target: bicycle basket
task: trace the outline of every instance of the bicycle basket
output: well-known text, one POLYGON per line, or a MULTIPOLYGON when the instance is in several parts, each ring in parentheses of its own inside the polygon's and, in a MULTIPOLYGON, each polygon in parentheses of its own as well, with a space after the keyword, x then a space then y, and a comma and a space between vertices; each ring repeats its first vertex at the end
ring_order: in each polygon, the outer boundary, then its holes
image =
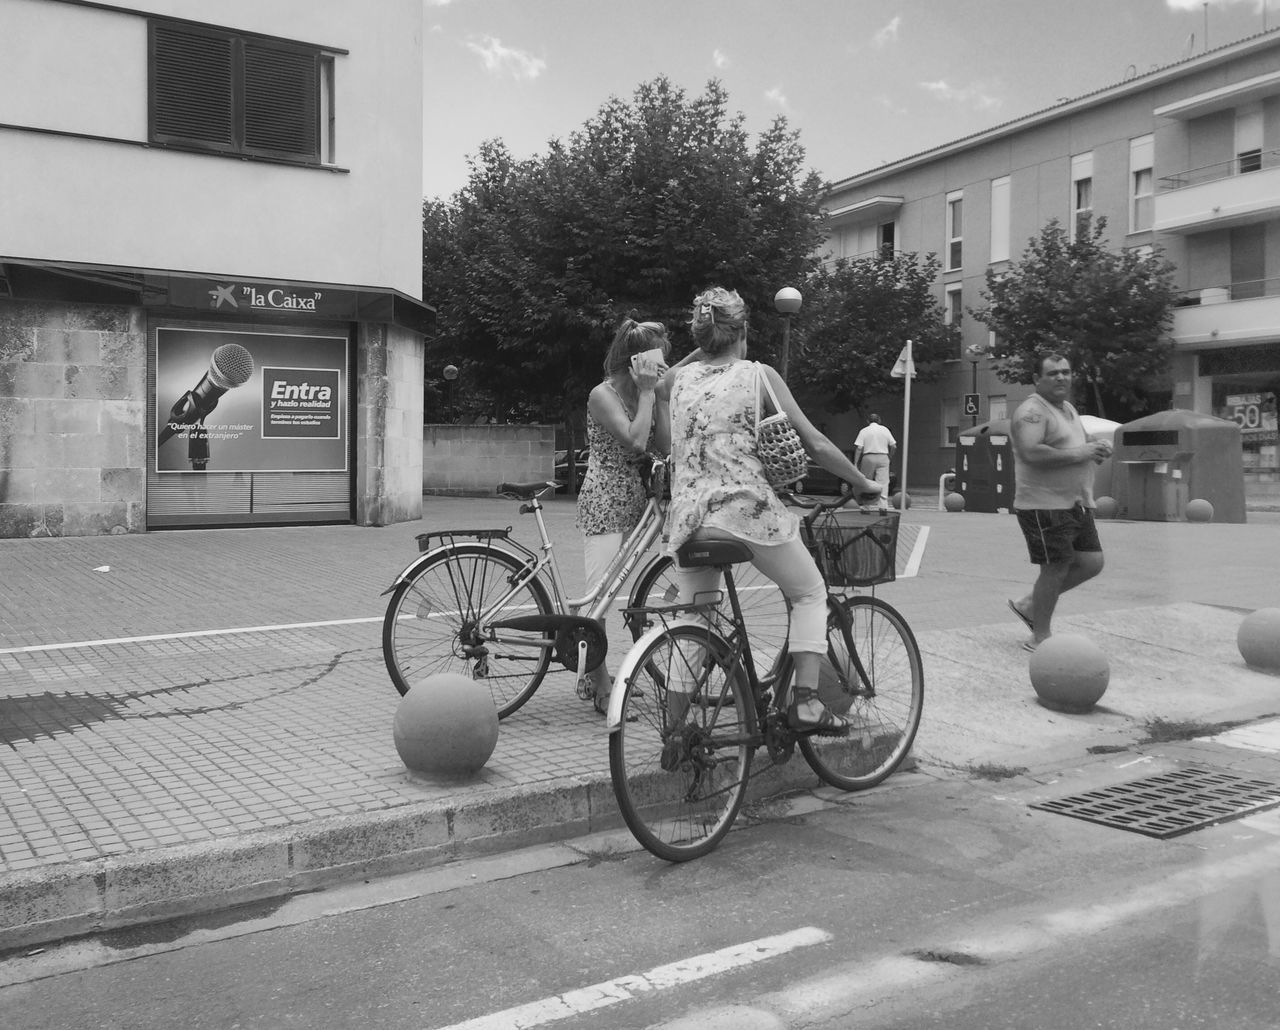
POLYGON ((854 586, 865 587, 894 581, 900 511, 876 512, 838 510, 826 513, 811 526, 802 525, 806 544, 830 587, 854 586))

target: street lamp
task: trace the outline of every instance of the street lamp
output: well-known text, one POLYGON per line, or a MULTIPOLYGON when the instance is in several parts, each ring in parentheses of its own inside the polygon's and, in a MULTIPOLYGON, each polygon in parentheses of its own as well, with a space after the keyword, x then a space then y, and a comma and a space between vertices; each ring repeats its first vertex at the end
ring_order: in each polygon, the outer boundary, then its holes
MULTIPOLYGON (((972 393, 975 397, 978 393, 977 380, 977 371, 979 360, 987 354, 989 349, 987 344, 970 344, 966 349, 971 361, 972 375, 972 393)), ((976 427, 978 420, 976 407, 972 415, 972 425, 976 427)))
POLYGON ((445 366, 442 373, 445 383, 445 399, 446 417, 452 420, 454 414, 453 409, 453 395, 454 383, 457 379, 459 375, 459 371, 456 365, 450 364, 445 366))
POLYGON ((790 324, 791 315, 799 311, 802 303, 802 294, 797 290, 790 287, 783 287, 775 295, 774 302, 776 310, 783 315, 783 339, 779 372, 784 381, 787 379, 788 369, 790 324))

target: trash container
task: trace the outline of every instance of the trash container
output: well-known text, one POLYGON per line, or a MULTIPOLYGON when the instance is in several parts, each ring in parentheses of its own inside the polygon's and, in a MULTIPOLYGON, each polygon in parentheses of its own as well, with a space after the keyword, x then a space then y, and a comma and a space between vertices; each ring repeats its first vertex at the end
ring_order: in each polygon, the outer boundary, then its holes
POLYGON ((1236 422, 1182 409, 1159 412, 1125 424, 1116 430, 1113 472, 1118 515, 1135 520, 1183 521, 1188 500, 1205 499, 1214 506, 1213 522, 1245 523, 1245 512, 1241 432, 1236 422))
POLYGON ((997 419, 962 431, 957 438, 954 489, 965 498, 965 511, 980 512, 1012 511, 1015 486, 1012 444, 1009 419, 997 419))

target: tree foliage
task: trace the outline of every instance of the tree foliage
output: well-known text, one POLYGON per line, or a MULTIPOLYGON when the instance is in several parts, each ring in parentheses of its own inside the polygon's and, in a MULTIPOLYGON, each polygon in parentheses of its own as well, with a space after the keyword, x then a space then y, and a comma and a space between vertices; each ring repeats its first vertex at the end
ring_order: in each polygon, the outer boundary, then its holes
POLYGON ((1108 405, 1138 412, 1145 407, 1144 385, 1167 372, 1172 345, 1167 336, 1176 297, 1172 266, 1160 256, 1132 250, 1112 251, 1105 245, 1106 218, 1100 218, 1073 239, 1055 218, 1030 243, 1020 260, 1003 273, 987 270, 985 297, 988 307, 970 312, 997 334, 992 363, 1002 382, 1032 383, 1040 354, 1057 351, 1070 359, 1075 373, 1076 403, 1103 417, 1108 405))
MULTIPOLYGON (((922 258, 912 253, 884 254, 848 261, 842 259, 829 268, 819 268, 807 282, 804 314, 791 367, 790 384, 803 401, 817 402, 833 414, 864 406, 871 397, 903 392, 904 381, 889 375, 907 340, 913 340, 913 355, 919 367, 954 355, 958 344, 958 330, 944 324, 943 310, 933 294, 940 263, 933 253, 922 258)), ((937 377, 937 370, 918 367, 917 381, 928 381, 937 377)))
POLYGON ((815 263, 811 256, 820 238, 822 180, 803 170, 804 150, 782 117, 752 143, 741 114, 729 115, 724 87, 713 81, 695 98, 660 78, 639 86, 629 102, 614 97, 566 141, 551 140, 545 154, 517 161, 500 141, 486 142, 471 160, 468 183, 449 200, 427 200, 423 212, 425 297, 438 308, 437 339, 428 347, 427 371, 452 361, 461 368, 460 387, 470 398, 483 391, 499 417, 544 416, 579 422, 615 327, 626 315, 661 320, 679 335, 696 291, 715 282, 739 290, 752 308, 756 356, 771 357, 780 337, 780 323, 772 308, 772 294, 782 285, 800 283, 815 263))

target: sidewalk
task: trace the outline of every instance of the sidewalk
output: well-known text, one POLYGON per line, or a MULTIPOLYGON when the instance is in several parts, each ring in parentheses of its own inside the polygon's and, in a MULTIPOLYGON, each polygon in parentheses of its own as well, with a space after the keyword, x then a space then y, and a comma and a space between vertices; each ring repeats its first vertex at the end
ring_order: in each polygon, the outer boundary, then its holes
MULTIPOLYGON (((616 827, 603 721, 574 696, 570 673, 552 673, 531 702, 502 724, 497 750, 485 769, 468 783, 433 782, 406 773, 395 751, 390 730, 398 699, 386 676, 381 653, 382 592, 416 552, 414 536, 431 528, 514 526, 517 538, 534 545, 532 521, 504 499, 427 498, 423 521, 379 530, 347 526, 155 533, 142 536, 0 541, 0 950, 127 923, 283 895, 301 889, 616 827)), ((1087 633, 1111 656, 1112 684, 1099 709, 1087 716, 1056 715, 1035 704, 1020 643, 1026 632, 1004 606, 1033 576, 1011 516, 936 512, 922 505, 904 515, 904 540, 927 538, 919 575, 880 589, 910 619, 925 654, 926 704, 915 756, 924 773, 959 774, 984 763, 1038 769, 1084 760, 1088 746, 1137 740, 1150 719, 1221 721, 1280 713, 1280 678, 1246 668, 1235 647, 1235 630, 1247 610, 1280 605, 1280 513, 1251 513, 1247 526, 1104 522, 1107 571, 1062 601, 1055 629, 1087 633)), ((569 500, 549 504, 548 521, 569 591, 581 592, 581 545, 569 500)), ((798 756, 760 785, 765 792, 812 788, 818 783, 798 756)), ((615 669, 627 645, 619 618, 610 627, 610 664, 615 669)))

